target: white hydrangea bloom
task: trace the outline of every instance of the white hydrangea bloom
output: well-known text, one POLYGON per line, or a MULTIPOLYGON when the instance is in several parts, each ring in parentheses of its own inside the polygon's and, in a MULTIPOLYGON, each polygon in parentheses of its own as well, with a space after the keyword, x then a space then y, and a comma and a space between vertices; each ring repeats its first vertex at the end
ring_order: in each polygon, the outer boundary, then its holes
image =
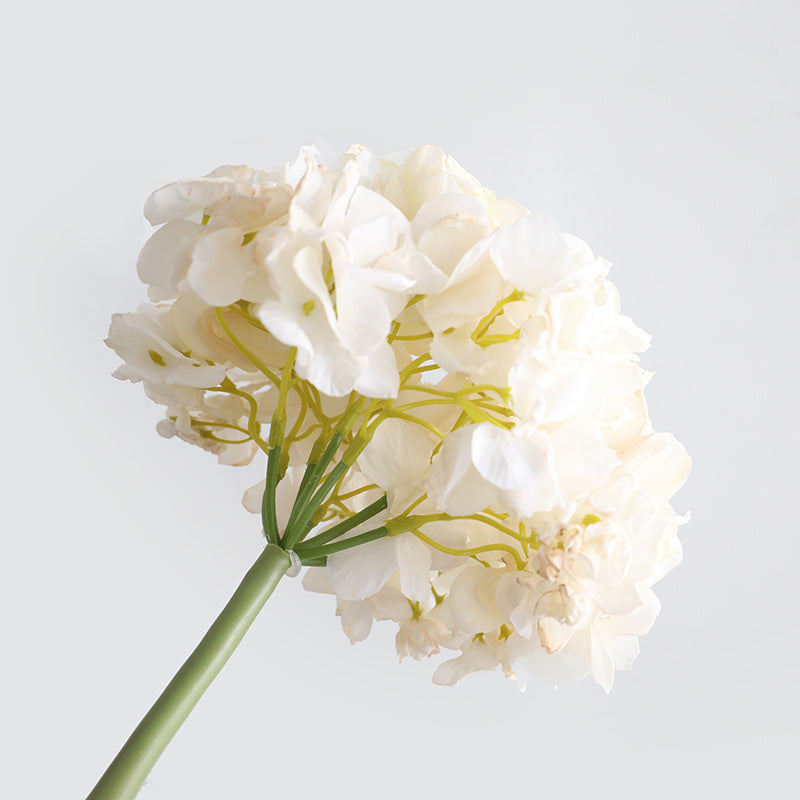
MULTIPOLYGON (((531 677, 558 685, 590 675, 608 692, 616 671, 629 668, 660 607, 652 586, 682 558, 671 498, 689 474, 689 457, 673 436, 654 432, 643 394, 650 377, 638 361, 650 338, 620 311, 619 295, 608 277, 610 264, 544 216, 497 197, 450 157, 430 144, 397 158, 378 158, 362 147, 351 147, 337 165, 323 166, 309 147, 282 170, 267 173, 247 167, 223 167, 202 178, 178 181, 152 194, 145 215, 158 228, 142 249, 137 268, 155 304, 113 318, 108 342, 126 363, 114 375, 143 384, 149 397, 167 408, 158 432, 195 444, 234 466, 280 447, 273 525, 311 566, 303 581, 307 589, 334 595, 343 630, 353 643, 366 639, 375 621, 394 620, 398 656, 421 659, 452 651, 433 674, 437 683, 452 685, 472 672, 499 668, 523 688, 531 677)), ((245 507, 262 514, 266 480, 245 492, 245 507)))

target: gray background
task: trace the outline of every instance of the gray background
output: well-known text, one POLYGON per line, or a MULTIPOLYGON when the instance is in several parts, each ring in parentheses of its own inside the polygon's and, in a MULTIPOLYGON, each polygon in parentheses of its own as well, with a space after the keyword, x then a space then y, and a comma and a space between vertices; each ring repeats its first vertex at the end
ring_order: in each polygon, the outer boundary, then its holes
POLYGON ((257 521, 240 507, 241 491, 259 478, 261 466, 239 471, 153 431, 159 412, 136 387, 109 378, 117 359, 102 345, 111 312, 131 310, 144 296, 133 265, 147 231, 140 209, 149 191, 171 180, 205 173, 222 162, 277 166, 310 141, 337 153, 356 141, 380 153, 430 141, 443 147, 486 184, 549 216, 611 260, 625 311, 655 337, 643 364, 657 374, 647 393, 655 426, 676 433, 694 457, 694 471, 675 504, 694 515, 683 531, 685 562, 656 588, 664 608, 631 673, 620 673, 610 698, 591 682, 557 690, 533 683, 523 696, 498 674, 474 675, 454 690, 431 685, 431 663, 397 665, 390 626, 380 625, 367 642, 351 649, 332 613, 332 599, 304 593, 298 581, 286 581, 150 776, 143 798, 382 797, 729 797, 791 794, 798 746, 798 506, 797 329, 800 210, 798 8, 795 2, 366 3, 170 2, 46 3, 11 12, 0 35, 6 118, 3 128, 3 410, 2 665, 3 797, 82 798, 212 620, 261 546, 257 521))

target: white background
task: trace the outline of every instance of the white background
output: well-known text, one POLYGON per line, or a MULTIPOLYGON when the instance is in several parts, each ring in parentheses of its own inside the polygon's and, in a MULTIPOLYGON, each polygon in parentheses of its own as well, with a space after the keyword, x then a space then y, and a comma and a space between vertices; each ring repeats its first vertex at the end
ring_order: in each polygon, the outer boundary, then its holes
POLYGON ((111 312, 130 310, 145 297, 133 265, 147 231, 140 210, 149 191, 171 180, 205 173, 222 162, 277 167, 310 141, 335 154, 356 141, 380 153, 428 141, 441 145, 488 186, 550 216, 611 260, 625 311, 655 337, 643 364, 657 374, 647 393, 657 429, 675 431, 694 457, 694 471, 675 503, 694 517, 682 530, 685 562, 657 587, 664 609, 631 672, 620 674, 610 697, 590 682, 559 690, 533 683, 523 695, 497 673, 472 676, 454 690, 431 685, 432 663, 396 662, 391 628, 379 625, 368 642, 351 649, 326 597, 305 594, 297 581, 285 580, 241 646, 153 771, 141 796, 146 800, 291 797, 374 798, 503 797, 619 798, 789 796, 798 779, 798 492, 797 330, 800 233, 800 70, 797 2, 723 2, 397 3, 101 2, 37 3, 6 10, 0 44, 2 75, 3 364, 2 637, 2 797, 82 798, 222 606, 261 546, 258 522, 240 507, 240 495, 261 473, 218 466, 211 456, 153 432, 159 413, 137 387, 111 379, 117 358, 102 345, 111 312))

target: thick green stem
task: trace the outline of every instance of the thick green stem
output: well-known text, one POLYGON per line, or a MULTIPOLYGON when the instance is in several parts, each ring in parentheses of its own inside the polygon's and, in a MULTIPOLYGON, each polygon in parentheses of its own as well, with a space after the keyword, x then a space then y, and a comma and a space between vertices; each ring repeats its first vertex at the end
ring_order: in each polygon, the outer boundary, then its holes
POLYGON ((227 604, 196 648, 134 731, 86 800, 132 800, 159 757, 205 691, 227 661, 290 565, 290 558, 281 547, 269 544, 251 567, 227 604))

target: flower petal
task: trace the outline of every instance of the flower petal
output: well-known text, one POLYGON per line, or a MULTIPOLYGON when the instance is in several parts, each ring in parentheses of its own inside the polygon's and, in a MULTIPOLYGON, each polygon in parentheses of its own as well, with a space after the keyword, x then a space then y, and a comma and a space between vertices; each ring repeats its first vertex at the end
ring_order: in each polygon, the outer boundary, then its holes
POLYGON ((397 567, 395 544, 388 536, 380 539, 332 554, 328 557, 327 566, 329 578, 337 595, 344 600, 361 600, 378 592, 385 584, 397 567))
POLYGON ((490 246, 490 254, 501 275, 525 292, 534 293, 555 286, 567 276, 570 268, 567 246, 563 235, 553 222, 540 214, 531 214, 521 218, 507 227, 499 229, 490 246))

